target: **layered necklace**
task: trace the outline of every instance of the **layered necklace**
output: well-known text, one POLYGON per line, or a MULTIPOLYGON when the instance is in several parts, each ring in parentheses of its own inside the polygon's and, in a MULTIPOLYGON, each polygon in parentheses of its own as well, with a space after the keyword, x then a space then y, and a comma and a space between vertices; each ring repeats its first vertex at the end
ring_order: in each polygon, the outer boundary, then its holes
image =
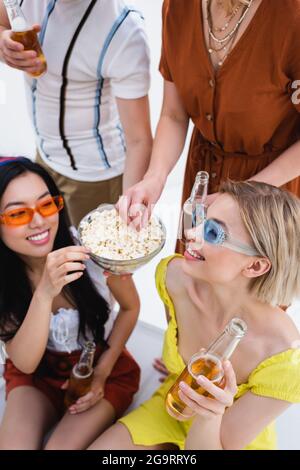
POLYGON ((245 19, 252 5, 253 0, 249 0, 249 4, 244 7, 240 18, 229 32, 222 38, 217 38, 215 33, 222 33, 226 31, 232 21, 236 17, 241 7, 240 2, 236 8, 235 8, 227 21, 224 26, 220 27, 214 27, 212 17, 211 10, 211 6, 212 0, 206 0, 206 5, 207 13, 209 46, 208 49, 209 54, 216 54, 218 61, 218 66, 221 67, 226 59, 232 48, 235 39, 238 33, 240 27, 242 23, 245 19), (221 59, 220 53, 224 56, 221 59))

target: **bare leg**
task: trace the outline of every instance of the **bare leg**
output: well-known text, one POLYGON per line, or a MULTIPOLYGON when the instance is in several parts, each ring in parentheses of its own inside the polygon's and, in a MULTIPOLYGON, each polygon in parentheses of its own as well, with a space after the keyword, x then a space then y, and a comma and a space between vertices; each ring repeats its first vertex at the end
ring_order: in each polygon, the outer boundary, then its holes
POLYGON ((154 446, 142 446, 134 445, 130 434, 126 426, 121 423, 117 423, 111 427, 96 440, 87 450, 174 450, 178 448, 174 444, 168 443, 158 445, 154 446))
POLYGON ((54 425, 57 420, 57 415, 54 407, 47 397, 39 390, 30 386, 21 386, 14 389, 9 393, 4 415, 0 428, 0 450, 37 450, 42 448, 43 437, 50 428, 54 425))
POLYGON ((115 421, 115 412, 113 407, 107 400, 103 399, 91 408, 84 412, 73 415, 67 412, 62 419, 51 436, 45 447, 45 450, 79 450, 86 449, 94 440, 98 436, 108 428, 115 421))

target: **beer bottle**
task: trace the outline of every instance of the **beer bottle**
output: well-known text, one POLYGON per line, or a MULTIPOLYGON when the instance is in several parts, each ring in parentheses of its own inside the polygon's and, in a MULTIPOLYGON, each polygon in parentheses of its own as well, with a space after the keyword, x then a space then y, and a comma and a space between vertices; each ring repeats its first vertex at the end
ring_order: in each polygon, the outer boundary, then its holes
POLYGON ((205 171, 199 171, 196 175, 194 184, 191 193, 189 200, 193 202, 198 202, 201 204, 205 204, 205 201, 207 196, 208 190, 209 174, 205 171))
POLYGON ((196 379, 201 375, 206 377, 219 387, 224 388, 225 384, 224 377, 224 372, 222 366, 222 362, 230 358, 235 350, 240 341, 245 335, 247 331, 247 326, 245 322, 238 318, 233 318, 227 325, 225 329, 219 337, 211 344, 207 350, 203 350, 193 355, 188 364, 170 389, 166 397, 166 407, 169 414, 173 417, 180 421, 186 420, 192 417, 194 413, 179 397, 178 393, 180 389, 179 384, 182 380, 198 393, 205 396, 210 396, 208 392, 203 389, 198 383, 196 379))
POLYGON ((79 361, 73 368, 70 376, 68 388, 66 391, 64 402, 66 408, 68 408, 73 404, 81 397, 85 395, 90 391, 91 385, 93 378, 93 364, 96 347, 95 343, 91 341, 87 341, 84 346, 79 361))
POLYGON ((205 202, 207 197, 209 178, 209 174, 205 171, 199 171, 196 176, 190 197, 184 203, 181 215, 179 239, 184 243, 187 251, 191 254, 198 249, 201 250, 204 240, 204 223, 206 216, 206 209, 205 202))
POLYGON ((29 74, 34 77, 38 77, 45 73, 47 69, 47 63, 39 42, 37 34, 34 30, 30 28, 24 15, 21 8, 18 3, 18 0, 3 0, 10 22, 12 30, 11 39, 24 45, 24 50, 32 50, 37 53, 37 57, 41 62, 40 70, 36 72, 29 74))

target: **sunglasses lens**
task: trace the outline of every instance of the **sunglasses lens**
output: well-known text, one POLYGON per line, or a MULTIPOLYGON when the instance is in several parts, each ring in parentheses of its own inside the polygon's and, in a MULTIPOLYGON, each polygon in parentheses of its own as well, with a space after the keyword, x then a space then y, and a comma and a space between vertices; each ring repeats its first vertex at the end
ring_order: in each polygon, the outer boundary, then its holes
POLYGON ((218 245, 223 243, 225 235, 224 231, 221 225, 216 222, 212 220, 208 220, 205 222, 204 233, 204 237, 206 242, 212 244, 218 245))
POLYGON ((55 203, 58 209, 59 212, 62 208, 63 210, 64 204, 64 200, 62 196, 60 194, 59 196, 55 196, 53 199, 55 200, 55 203))
POLYGON ((21 209, 12 210, 5 214, 5 221, 7 225, 21 225, 29 223, 31 221, 33 212, 31 209, 27 208, 19 208, 21 209))
POLYGON ((40 204, 39 205, 39 210, 40 214, 44 217, 50 216, 56 213, 63 208, 63 198, 60 196, 55 196, 57 197, 52 197, 48 199, 40 204))

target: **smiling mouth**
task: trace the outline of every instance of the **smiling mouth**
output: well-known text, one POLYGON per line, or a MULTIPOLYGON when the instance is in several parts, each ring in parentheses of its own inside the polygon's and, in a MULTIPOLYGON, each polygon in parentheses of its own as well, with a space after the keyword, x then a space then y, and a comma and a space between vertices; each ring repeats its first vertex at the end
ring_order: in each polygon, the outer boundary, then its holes
POLYGON ((49 229, 47 230, 42 232, 38 234, 27 237, 27 240, 31 241, 35 241, 36 242, 46 240, 48 238, 50 230, 49 229))
POLYGON ((193 260, 198 261, 205 261, 205 259, 199 252, 195 251, 190 248, 187 248, 185 254, 188 256, 186 257, 191 257, 193 260))

